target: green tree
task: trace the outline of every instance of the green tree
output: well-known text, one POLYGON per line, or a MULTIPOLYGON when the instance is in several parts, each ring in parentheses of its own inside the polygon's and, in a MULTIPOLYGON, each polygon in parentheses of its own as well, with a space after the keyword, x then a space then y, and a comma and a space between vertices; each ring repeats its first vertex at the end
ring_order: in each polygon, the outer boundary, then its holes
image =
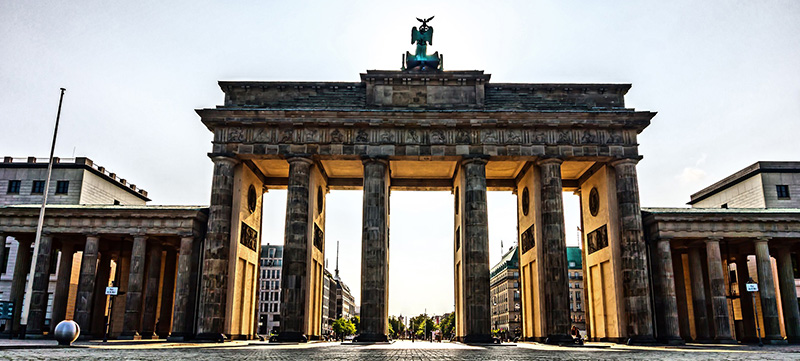
POLYGON ((333 323, 332 328, 334 332, 337 336, 342 337, 355 334, 356 332, 356 328, 353 323, 349 320, 344 318, 339 318, 333 323))
POLYGON ((354 316, 350 318, 350 322, 354 325, 355 329, 355 334, 359 334, 361 333, 360 324, 360 316, 354 316))
POLYGON ((403 333, 405 330, 405 326, 400 320, 393 316, 391 316, 388 321, 389 321, 390 334, 391 334, 393 338, 397 338, 397 335, 403 333))
POLYGON ((421 315, 411 318, 411 328, 417 336, 425 338, 429 337, 431 331, 438 329, 438 327, 433 320, 433 319, 422 313, 421 315))
POLYGON ((444 338, 448 339, 452 338, 455 325, 455 316, 454 311, 450 313, 446 314, 444 318, 440 322, 439 326, 442 331, 442 334, 444 338))

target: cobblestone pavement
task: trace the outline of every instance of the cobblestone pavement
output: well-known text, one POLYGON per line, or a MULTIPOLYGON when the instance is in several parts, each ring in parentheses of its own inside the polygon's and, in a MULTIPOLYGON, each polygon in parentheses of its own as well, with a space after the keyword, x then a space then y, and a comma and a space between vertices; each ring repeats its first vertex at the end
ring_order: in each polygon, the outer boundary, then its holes
POLYGON ((499 346, 467 346, 459 344, 415 342, 396 342, 389 345, 358 345, 331 343, 323 343, 296 345, 276 345, 253 343, 228 343, 221 346, 186 344, 182 345, 170 344, 113 344, 105 345, 93 343, 89 347, 67 348, 47 348, 32 343, 28 349, 4 348, 0 342, 0 360, 38 360, 42 359, 89 360, 156 360, 160 361, 193 360, 197 361, 224 359, 251 360, 380 360, 402 361, 411 360, 626 360, 800 360, 800 348, 792 346, 767 346, 763 348, 736 346, 637 347, 605 344, 591 344, 587 347, 562 347, 533 344, 511 344, 499 346))

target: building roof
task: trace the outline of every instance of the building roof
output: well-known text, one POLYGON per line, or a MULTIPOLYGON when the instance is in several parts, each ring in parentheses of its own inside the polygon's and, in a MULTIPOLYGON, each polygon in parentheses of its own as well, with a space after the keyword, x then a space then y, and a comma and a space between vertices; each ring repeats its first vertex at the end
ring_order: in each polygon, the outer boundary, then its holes
POLYGON ((265 244, 267 245, 262 245, 260 258, 269 258, 269 249, 276 249, 275 254, 273 258, 282 258, 283 256, 283 245, 277 245, 265 244))
MULTIPOLYGON (((119 178, 115 173, 108 171, 105 167, 95 164, 91 159, 83 157, 67 158, 54 157, 54 169, 80 168, 89 171, 98 176, 146 202, 151 200, 148 196, 148 192, 134 184, 130 183, 124 178, 119 178)), ((34 157, 20 158, 5 156, 2 163, 0 163, 0 168, 47 168, 49 163, 49 158, 38 158, 34 157)))
POLYGON ((759 161, 695 193, 691 195, 691 199, 687 204, 691 205, 709 197, 739 183, 740 182, 760 173, 800 173, 800 162, 793 162, 785 161, 781 162, 771 161, 759 161))
POLYGON ((582 250, 578 247, 567 247, 567 257, 568 265, 574 262, 576 266, 568 266, 569 269, 582 269, 582 250))
POLYGON ((490 272, 490 278, 491 278, 503 271, 507 269, 519 269, 519 258, 517 250, 518 249, 517 245, 514 245, 504 254, 502 259, 494 266, 492 268, 490 272))

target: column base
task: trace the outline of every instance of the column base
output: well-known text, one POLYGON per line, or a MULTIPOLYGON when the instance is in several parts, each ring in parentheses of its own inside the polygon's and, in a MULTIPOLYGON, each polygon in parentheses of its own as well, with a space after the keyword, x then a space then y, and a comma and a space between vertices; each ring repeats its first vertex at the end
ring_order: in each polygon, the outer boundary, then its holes
POLYGON ((548 335, 546 339, 545 338, 544 343, 549 344, 573 344, 575 343, 575 339, 570 335, 566 334, 555 334, 553 335, 548 335))
POLYGON ((462 338, 462 343, 473 344, 483 344, 500 343, 495 341, 497 340, 489 334, 473 334, 471 335, 467 335, 462 338))
POLYGON ((651 335, 645 335, 641 336, 637 336, 629 337, 626 342, 627 345, 652 345, 657 344, 657 342, 655 338, 651 335))
POLYGON ((172 333, 165 339, 169 342, 184 342, 189 340, 193 338, 191 334, 179 333, 172 333))
POLYGON ((789 342, 785 339, 779 338, 766 338, 762 339, 763 344, 768 345, 787 345, 788 343, 789 342))
POLYGON ((286 331, 284 332, 280 332, 275 339, 277 343, 278 342, 303 342, 301 343, 309 342, 307 336, 301 332, 292 332, 286 331))
POLYGON ((714 343, 721 344, 738 344, 738 341, 734 339, 730 338, 725 338, 727 339, 714 339, 714 343))
POLYGON ((224 334, 220 333, 208 332, 210 333, 200 333, 195 336, 194 340, 198 341, 209 342, 216 342, 221 343, 229 339, 224 334))
POLYGON ((140 334, 136 331, 128 331, 120 334, 120 336, 116 339, 123 340, 141 340, 142 338, 140 334))
POLYGON ((387 335, 379 334, 375 334, 363 333, 356 336, 353 340, 353 342, 389 342, 388 337, 387 335))
POLYGON ((672 336, 670 337, 666 337, 658 339, 659 343, 665 344, 666 345, 677 346, 681 346, 686 344, 685 340, 677 336, 672 336))
POLYGON ((25 334, 25 339, 49 339, 53 337, 50 335, 45 335, 45 334, 41 332, 37 332, 35 333, 29 333, 25 334))
POLYGON ((154 332, 143 332, 141 335, 140 339, 149 340, 154 339, 158 339, 160 338, 159 335, 154 332))

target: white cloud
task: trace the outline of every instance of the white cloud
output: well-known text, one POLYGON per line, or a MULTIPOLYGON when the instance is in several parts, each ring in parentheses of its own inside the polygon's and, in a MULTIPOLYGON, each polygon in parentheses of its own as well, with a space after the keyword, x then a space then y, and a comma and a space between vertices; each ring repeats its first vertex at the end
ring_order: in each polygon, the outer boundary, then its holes
POLYGON ((695 184, 702 181, 706 179, 707 173, 703 170, 697 167, 687 167, 683 169, 680 175, 676 176, 681 185, 688 185, 695 184))

